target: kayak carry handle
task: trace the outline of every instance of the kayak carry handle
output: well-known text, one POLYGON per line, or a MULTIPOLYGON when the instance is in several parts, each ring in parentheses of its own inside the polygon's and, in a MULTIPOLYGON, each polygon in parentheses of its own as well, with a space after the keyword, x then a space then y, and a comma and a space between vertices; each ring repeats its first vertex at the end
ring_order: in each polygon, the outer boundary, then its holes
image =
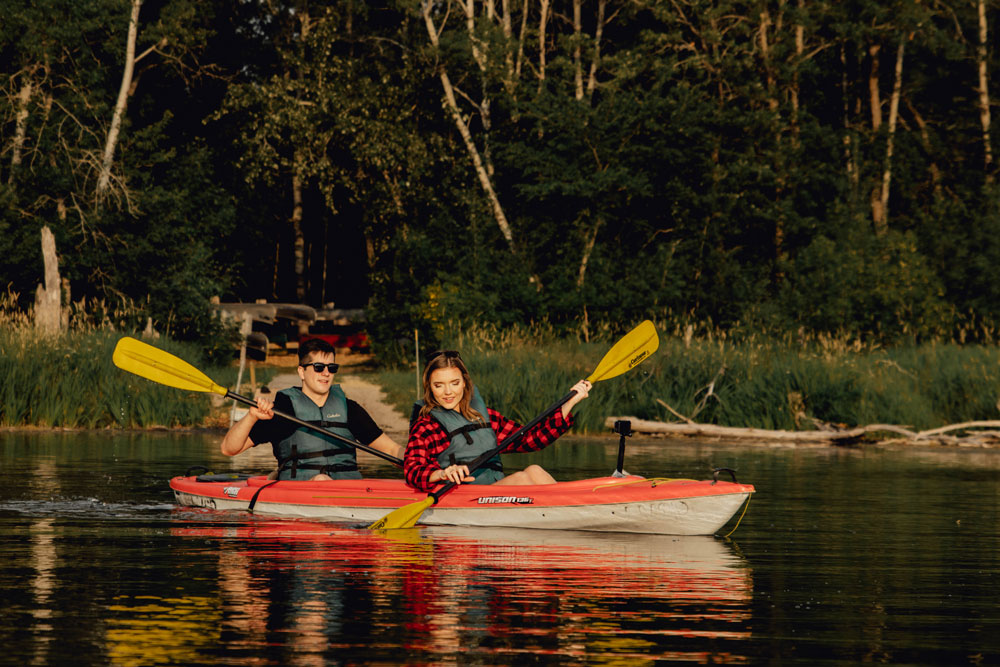
POLYGON ((720 472, 727 472, 730 474, 733 483, 738 483, 736 478, 735 471, 730 468, 721 467, 713 469, 713 485, 717 483, 720 472))

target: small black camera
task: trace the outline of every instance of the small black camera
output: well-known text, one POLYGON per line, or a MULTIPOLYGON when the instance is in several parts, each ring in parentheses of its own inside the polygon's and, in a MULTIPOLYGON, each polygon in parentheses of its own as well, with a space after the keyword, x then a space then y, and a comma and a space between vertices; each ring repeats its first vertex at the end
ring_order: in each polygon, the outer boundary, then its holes
POLYGON ((624 436, 632 436, 631 426, 631 422, 628 420, 616 420, 614 423, 613 429, 615 433, 618 433, 624 436))

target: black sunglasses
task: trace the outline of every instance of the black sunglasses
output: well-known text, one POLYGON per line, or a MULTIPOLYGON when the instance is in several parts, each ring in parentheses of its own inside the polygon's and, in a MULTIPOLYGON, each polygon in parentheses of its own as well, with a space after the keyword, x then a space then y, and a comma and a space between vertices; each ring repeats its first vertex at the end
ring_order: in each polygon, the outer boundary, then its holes
POLYGON ((461 357, 458 351, 452 350, 438 350, 428 354, 427 359, 428 363, 441 356, 447 359, 457 359, 461 360, 461 357))
POLYGON ((339 363, 325 363, 314 362, 312 363, 300 364, 301 367, 312 367, 316 373, 320 373, 326 368, 331 374, 335 374, 339 368, 339 363))

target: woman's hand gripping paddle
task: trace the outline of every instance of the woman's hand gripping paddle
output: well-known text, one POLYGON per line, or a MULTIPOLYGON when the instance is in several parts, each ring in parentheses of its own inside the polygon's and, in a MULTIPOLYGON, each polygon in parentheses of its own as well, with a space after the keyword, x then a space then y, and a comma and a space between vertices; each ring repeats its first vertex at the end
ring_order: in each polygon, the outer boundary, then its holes
MULTIPOLYGON (((657 350, 659 342, 657 333, 651 321, 646 320, 629 332, 614 345, 605 355, 587 380, 593 383, 617 376, 629 371, 657 350)), ((396 509, 369 526, 373 530, 385 530, 411 527, 416 524, 423 512, 434 504, 445 494, 457 486, 454 482, 449 482, 441 488, 431 493, 424 499, 396 509)), ((492 449, 486 452, 469 464, 470 474, 478 469, 496 454, 515 442, 552 414, 574 395, 576 391, 571 391, 540 415, 492 449)))
MULTIPOLYGON (((257 405, 254 400, 234 393, 219 385, 192 365, 169 353, 131 337, 124 337, 117 342, 113 355, 113 363, 121 369, 157 383, 185 390, 207 393, 214 393, 250 406, 257 405)), ((275 415, 335 439, 347 445, 360 449, 400 466, 403 462, 398 458, 339 435, 329 430, 278 411, 274 411, 275 415)))

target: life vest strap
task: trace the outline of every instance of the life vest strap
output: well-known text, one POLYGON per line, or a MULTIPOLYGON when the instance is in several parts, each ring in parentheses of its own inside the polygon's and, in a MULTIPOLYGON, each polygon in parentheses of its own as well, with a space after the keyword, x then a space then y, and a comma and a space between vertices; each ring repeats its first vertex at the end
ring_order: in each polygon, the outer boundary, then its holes
POLYGON ((332 472, 351 472, 359 470, 355 464, 319 464, 299 463, 300 460, 306 460, 310 459, 336 455, 344 451, 341 448, 324 450, 320 452, 312 452, 298 453, 297 446, 293 445, 291 454, 286 458, 280 461, 278 469, 279 473, 284 470, 290 469, 292 479, 296 478, 298 469, 316 469, 325 474, 332 472))
MULTIPOLYGON (((484 422, 475 422, 460 427, 447 433, 448 440, 452 440, 455 436, 464 435, 468 445, 474 444, 470 433, 477 430, 487 428, 491 428, 489 424, 484 422)), ((440 425, 444 428, 443 424, 440 425)))

